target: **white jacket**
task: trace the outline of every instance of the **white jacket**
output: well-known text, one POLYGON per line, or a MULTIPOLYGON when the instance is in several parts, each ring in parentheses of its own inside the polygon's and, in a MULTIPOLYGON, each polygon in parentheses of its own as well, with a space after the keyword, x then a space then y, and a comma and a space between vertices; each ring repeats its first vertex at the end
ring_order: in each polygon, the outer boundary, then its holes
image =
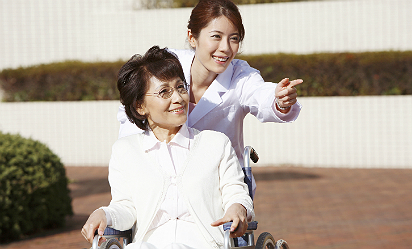
POLYGON ((242 182, 244 176, 229 139, 224 134, 213 131, 206 131, 201 132, 194 130, 194 145, 190 151, 186 162, 178 172, 176 177, 171 176, 158 165, 157 161, 141 148, 144 134, 137 134, 119 139, 113 144, 112 155, 109 166, 109 182, 111 187, 112 199, 110 204, 105 210, 109 212, 112 220, 112 227, 118 230, 128 230, 136 223, 134 242, 142 240, 160 206, 167 189, 171 183, 173 178, 184 201, 201 232, 212 248, 219 248, 223 246, 223 231, 221 227, 213 227, 209 224, 223 217, 225 212, 232 204, 241 202, 249 210, 253 210, 253 204, 248 194, 247 185, 242 182))
MULTIPOLYGON (((250 67, 246 61, 234 59, 225 71, 217 76, 217 77, 209 87, 188 117, 187 126, 202 130, 212 130, 219 131, 225 134, 229 137, 241 164, 243 164, 243 151, 244 147, 243 134, 243 119, 249 112, 262 122, 293 122, 298 116, 301 109, 300 103, 295 103, 287 114, 283 114, 276 110, 274 105, 275 101, 275 89, 277 84, 264 81, 258 70, 250 67)), ((121 137, 142 132, 139 128, 130 122, 125 114, 124 107, 120 106, 117 118, 120 122, 119 138, 121 137)), ((191 64, 194 58, 194 51, 190 50, 169 50, 177 55, 183 68, 186 80, 189 84, 191 64)))

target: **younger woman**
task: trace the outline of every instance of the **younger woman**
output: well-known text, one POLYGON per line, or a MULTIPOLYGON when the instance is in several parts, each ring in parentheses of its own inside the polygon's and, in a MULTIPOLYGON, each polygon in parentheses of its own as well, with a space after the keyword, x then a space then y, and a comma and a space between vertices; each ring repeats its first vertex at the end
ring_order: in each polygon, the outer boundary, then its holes
MULTIPOLYGON (((229 0, 200 0, 196 7, 192 11, 188 25, 188 40, 192 48, 191 50, 171 50, 179 59, 182 65, 185 76, 189 84, 189 111, 187 125, 200 130, 212 130, 219 131, 227 135, 231 141, 241 164, 243 163, 243 151, 244 147, 243 134, 243 120, 248 113, 253 114, 260 122, 275 122, 284 123, 294 121, 298 116, 302 106, 297 101, 297 95, 295 86, 303 82, 302 80, 289 81, 289 79, 284 79, 278 84, 264 82, 258 70, 251 67, 245 61, 234 59, 245 36, 245 32, 240 13, 236 5, 229 0)), ((120 122, 119 137, 141 132, 127 117, 124 111, 124 107, 120 106, 117 118, 120 122)), ((280 143, 287 143, 290 141, 276 141, 280 143)))

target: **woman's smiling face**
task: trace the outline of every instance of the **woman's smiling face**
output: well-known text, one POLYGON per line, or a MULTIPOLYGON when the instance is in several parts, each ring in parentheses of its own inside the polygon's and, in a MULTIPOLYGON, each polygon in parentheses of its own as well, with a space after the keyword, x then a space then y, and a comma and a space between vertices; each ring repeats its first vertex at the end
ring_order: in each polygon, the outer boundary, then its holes
POLYGON ((146 115, 149 126, 155 134, 157 129, 169 130, 172 133, 177 133, 180 128, 187 120, 187 113, 189 98, 189 96, 187 92, 185 83, 178 77, 175 78, 167 82, 160 81, 158 78, 152 77, 149 84, 149 88, 145 97, 142 106, 138 107, 137 110, 141 115, 146 115), (161 94, 170 89, 172 89, 172 93, 170 97, 165 99, 160 96, 161 94))
POLYGON ((206 70, 212 73, 219 74, 224 72, 239 50, 240 41, 239 32, 229 19, 224 16, 219 17, 214 19, 204 28, 201 31, 198 39, 194 38, 189 29, 189 40, 190 44, 195 50, 195 60, 193 64, 198 64, 206 70))

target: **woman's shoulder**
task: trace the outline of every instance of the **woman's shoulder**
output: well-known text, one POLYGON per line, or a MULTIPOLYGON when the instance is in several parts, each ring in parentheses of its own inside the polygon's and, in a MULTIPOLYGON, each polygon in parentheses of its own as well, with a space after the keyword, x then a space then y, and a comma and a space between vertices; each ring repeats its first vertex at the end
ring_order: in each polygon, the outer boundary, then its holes
POLYGON ((132 148, 138 147, 140 143, 139 141, 144 137, 143 133, 137 133, 139 134, 134 134, 122 137, 115 141, 115 142, 112 147, 113 151, 127 151, 132 149, 133 150, 132 148))
POLYGON ((246 76, 256 75, 260 76, 260 71, 250 66, 247 61, 242 60, 238 59, 234 59, 232 62, 233 68, 233 76, 238 77, 242 77, 242 78, 246 76))

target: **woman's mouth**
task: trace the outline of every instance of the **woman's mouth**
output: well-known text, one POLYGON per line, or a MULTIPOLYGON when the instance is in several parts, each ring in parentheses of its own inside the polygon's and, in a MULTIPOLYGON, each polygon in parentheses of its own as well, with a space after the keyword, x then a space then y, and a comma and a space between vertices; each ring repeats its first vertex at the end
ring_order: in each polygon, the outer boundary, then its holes
POLYGON ((230 58, 228 57, 222 57, 212 56, 213 59, 219 62, 225 62, 230 58))
POLYGON ((184 109, 186 108, 182 107, 180 108, 178 108, 168 111, 174 113, 179 113, 184 112, 184 109))

